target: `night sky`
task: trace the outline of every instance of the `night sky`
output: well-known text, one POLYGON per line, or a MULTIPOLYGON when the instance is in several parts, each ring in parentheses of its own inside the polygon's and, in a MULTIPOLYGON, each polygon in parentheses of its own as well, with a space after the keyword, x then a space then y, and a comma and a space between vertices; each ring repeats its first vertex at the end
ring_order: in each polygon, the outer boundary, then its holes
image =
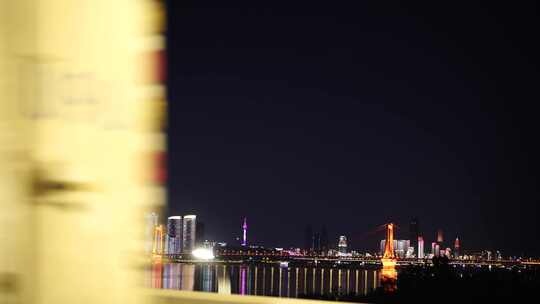
POLYGON ((385 234, 372 232, 381 224, 392 221, 398 224, 398 237, 408 238, 408 221, 417 216, 428 249, 439 227, 444 230, 446 241, 459 236, 464 249, 500 249, 505 254, 540 254, 538 169, 538 113, 535 105, 539 100, 538 31, 538 9, 533 2, 515 2, 472 4, 468 2, 404 3, 375 1, 282 2, 249 1, 242 5, 228 1, 205 2, 181 0, 168 3, 168 79, 169 119, 168 128, 169 212, 176 214, 195 213, 206 226, 206 238, 231 242, 241 233, 242 217, 248 216, 250 243, 272 246, 303 246, 305 225, 312 224, 316 230, 324 224, 328 229, 331 245, 336 245, 338 235, 347 235, 353 248, 374 251, 385 234))

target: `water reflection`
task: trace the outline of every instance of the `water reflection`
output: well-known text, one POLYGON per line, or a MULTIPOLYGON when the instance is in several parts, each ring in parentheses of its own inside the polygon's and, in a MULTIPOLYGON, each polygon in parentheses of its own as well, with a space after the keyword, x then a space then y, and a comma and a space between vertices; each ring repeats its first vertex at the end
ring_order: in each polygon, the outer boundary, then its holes
MULTIPOLYGON (((195 265, 175 263, 158 263, 154 265, 155 276, 154 276, 156 281, 160 281, 161 288, 166 289, 195 290, 195 265), (160 274, 162 278, 159 278, 160 274)), ((207 274, 204 266, 200 270, 200 279, 204 280, 207 274)), ((204 288, 202 283, 196 290, 208 291, 212 291, 214 290, 204 288)))
POLYGON ((271 264, 252 264, 248 265, 213 263, 190 264, 186 263, 154 263, 150 269, 150 273, 146 281, 148 286, 155 288, 216 292, 226 294, 259 295, 285 297, 301 297, 305 295, 337 293, 344 294, 366 295, 380 286, 389 291, 395 290, 396 286, 397 273, 395 269, 384 269, 380 270, 356 268, 315 267, 281 267, 271 264))
POLYGON ((162 288, 162 264, 158 262, 152 265, 151 280, 151 284, 150 286, 154 288, 162 288))
POLYGON ((240 293, 241 295, 245 295, 248 294, 247 291, 248 289, 247 273, 249 269, 245 265, 241 265, 243 266, 240 266, 240 293))
POLYGON ((388 293, 396 291, 397 287, 397 272, 395 268, 395 266, 384 266, 381 272, 381 284, 383 287, 384 291, 388 293))

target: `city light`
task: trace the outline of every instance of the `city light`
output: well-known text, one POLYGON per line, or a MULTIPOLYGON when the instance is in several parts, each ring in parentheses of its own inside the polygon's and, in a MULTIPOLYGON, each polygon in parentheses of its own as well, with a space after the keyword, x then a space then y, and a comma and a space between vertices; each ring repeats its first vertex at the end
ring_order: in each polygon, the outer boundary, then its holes
POLYGON ((203 248, 198 248, 194 250, 193 250, 192 254, 195 258, 203 260, 210 260, 214 259, 214 255, 212 250, 211 249, 203 248))

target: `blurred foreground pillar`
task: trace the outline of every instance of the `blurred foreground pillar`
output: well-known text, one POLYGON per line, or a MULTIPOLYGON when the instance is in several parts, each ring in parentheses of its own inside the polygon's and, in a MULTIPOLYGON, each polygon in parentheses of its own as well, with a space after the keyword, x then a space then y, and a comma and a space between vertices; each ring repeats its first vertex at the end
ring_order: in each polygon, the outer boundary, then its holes
POLYGON ((0 0, 0 303, 142 303, 146 300, 138 293, 145 263, 142 237, 144 213, 161 208, 164 202, 164 135, 165 91, 163 85, 163 9, 159 1, 145 0, 0 0))

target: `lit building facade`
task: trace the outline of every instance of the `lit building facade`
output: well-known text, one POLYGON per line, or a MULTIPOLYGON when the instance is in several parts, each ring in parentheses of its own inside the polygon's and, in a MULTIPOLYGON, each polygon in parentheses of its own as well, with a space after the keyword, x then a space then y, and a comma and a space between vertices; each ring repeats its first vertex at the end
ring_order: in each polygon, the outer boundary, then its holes
POLYGON ((455 257, 459 257, 461 253, 461 246, 460 241, 458 237, 456 237, 454 244, 454 255, 455 257))
POLYGON ((347 253, 347 240, 346 236, 341 236, 339 237, 338 246, 338 252, 343 254, 347 253))
POLYGON ((400 257, 401 258, 406 257, 406 253, 408 252, 410 245, 410 240, 397 240, 397 243, 394 248, 395 248, 396 256, 400 257))
POLYGON ((406 258, 412 258, 414 255, 414 248, 413 246, 409 246, 407 251, 406 252, 406 258))
POLYGON ((165 234, 163 248, 163 254, 169 254, 169 250, 170 238, 168 234, 166 232, 165 234))
POLYGON ((183 218, 180 216, 170 216, 167 221, 167 235, 169 236, 168 243, 168 254, 180 254, 182 251, 183 243, 182 245, 183 233, 183 218))
MULTIPOLYGON (((409 252, 410 242, 410 240, 393 240, 393 243, 394 253, 396 257, 403 258, 407 257, 407 252, 409 252)), ((386 243, 386 240, 381 240, 380 243, 380 248, 381 256, 384 252, 386 243)))
POLYGON ((384 255, 383 254, 385 250, 385 248, 386 240, 381 240, 380 243, 380 252, 379 250, 380 255, 384 255))
POLYGON ((420 259, 424 259, 425 255, 424 248, 424 240, 422 236, 419 236, 418 239, 418 248, 417 257, 420 259))
POLYGON ((190 253, 194 250, 196 239, 196 215, 186 215, 183 219, 182 245, 182 253, 190 253))

